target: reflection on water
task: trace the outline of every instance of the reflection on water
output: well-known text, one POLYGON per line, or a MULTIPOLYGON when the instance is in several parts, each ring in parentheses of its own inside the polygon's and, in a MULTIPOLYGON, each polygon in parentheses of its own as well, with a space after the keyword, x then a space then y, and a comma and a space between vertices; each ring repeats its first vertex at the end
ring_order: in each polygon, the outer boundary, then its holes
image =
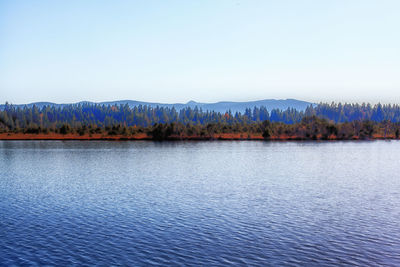
POLYGON ((225 264, 318 266, 325 265, 400 265, 400 165, 399 159, 400 141, 354 142, 171 142, 39 141, 0 141, 0 265, 112 265, 178 265, 221 265, 225 264))

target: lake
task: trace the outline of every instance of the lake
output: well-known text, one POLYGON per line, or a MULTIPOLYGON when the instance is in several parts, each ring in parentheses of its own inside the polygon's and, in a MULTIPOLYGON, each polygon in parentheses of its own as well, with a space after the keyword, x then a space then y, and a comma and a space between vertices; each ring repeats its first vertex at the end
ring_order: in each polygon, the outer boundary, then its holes
POLYGON ((316 142, 212 141, 206 142, 171 142, 45 141, 0 141, 0 265, 56 265, 61 266, 124 265, 145 266, 152 265, 213 266, 217 265, 316 266, 358 265, 363 266, 400 266, 400 141, 316 142))

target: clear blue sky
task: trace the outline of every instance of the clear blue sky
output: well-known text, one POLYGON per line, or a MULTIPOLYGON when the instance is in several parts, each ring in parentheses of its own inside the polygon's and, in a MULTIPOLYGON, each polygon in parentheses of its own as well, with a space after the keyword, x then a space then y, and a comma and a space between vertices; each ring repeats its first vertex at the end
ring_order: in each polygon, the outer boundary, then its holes
POLYGON ((80 1, 0 0, 0 102, 24 103, 36 101, 71 102, 85 100, 96 101, 126 99, 166 102, 185 102, 192 99, 197 101, 210 102, 222 100, 250 100, 272 98, 294 98, 313 101, 384 102, 400 103, 400 1, 370 0, 303 1, 299 0, 253 1, 115 1, 80 1))

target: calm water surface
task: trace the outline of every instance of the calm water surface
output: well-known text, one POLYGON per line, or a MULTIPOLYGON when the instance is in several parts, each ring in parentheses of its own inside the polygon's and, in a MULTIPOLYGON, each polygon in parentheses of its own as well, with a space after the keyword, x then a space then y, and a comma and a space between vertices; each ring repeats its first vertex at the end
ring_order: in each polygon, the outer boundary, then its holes
POLYGON ((164 142, 28 141, 0 141, 0 265, 133 265, 137 266, 158 265, 208 266, 213 265, 316 266, 356 265, 361 266, 400 266, 400 141, 344 142, 164 142))

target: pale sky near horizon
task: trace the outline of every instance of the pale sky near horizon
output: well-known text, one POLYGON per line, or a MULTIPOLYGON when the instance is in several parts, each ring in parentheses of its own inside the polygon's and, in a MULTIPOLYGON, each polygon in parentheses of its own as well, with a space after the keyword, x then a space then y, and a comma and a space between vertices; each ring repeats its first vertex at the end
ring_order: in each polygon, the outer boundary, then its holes
POLYGON ((370 0, 302 1, 298 0, 254 1, 99 1, 37 1, 0 0, 0 103, 7 101, 15 104, 42 101, 65 103, 81 101, 135 100, 172 103, 193 100, 203 102, 215 102, 225 100, 242 101, 275 98, 279 99, 292 98, 316 102, 341 101, 345 102, 400 103, 400 0, 370 0))

